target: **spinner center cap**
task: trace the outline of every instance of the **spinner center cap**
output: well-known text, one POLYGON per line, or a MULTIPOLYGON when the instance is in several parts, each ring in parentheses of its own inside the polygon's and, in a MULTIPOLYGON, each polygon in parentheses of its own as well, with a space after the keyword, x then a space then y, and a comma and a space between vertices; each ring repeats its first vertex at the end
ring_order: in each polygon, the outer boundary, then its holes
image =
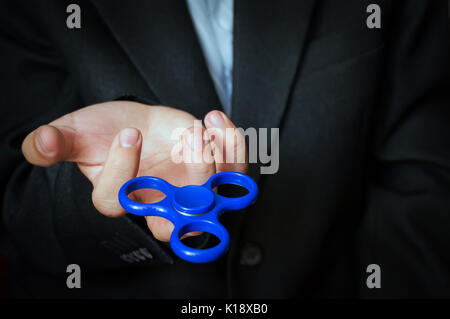
POLYGON ((189 215, 197 215, 205 213, 209 211, 213 207, 214 203, 214 195, 212 191, 204 187, 195 185, 189 185, 178 189, 175 193, 173 199, 173 206, 178 212, 183 213, 189 215))

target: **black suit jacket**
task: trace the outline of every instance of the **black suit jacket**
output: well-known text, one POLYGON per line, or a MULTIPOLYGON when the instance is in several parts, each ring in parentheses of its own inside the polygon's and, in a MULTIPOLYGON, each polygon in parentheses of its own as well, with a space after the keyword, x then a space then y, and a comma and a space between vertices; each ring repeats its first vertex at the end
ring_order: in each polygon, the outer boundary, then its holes
POLYGON ((91 202, 92 186, 73 163, 62 163, 50 168, 31 167, 20 154, 20 144, 27 133, 39 126, 84 106, 111 100, 135 100, 151 105, 160 104, 180 108, 200 118, 220 105, 184 1, 133 1, 105 0, 77 1, 82 11, 82 29, 66 28, 66 6, 73 1, 50 0, 44 1, 2 1, 0 11, 1 126, 2 230, 6 247, 8 295, 34 297, 126 297, 134 298, 201 297, 394 297, 450 296, 450 159, 449 38, 446 1, 375 1, 382 9, 382 29, 369 29, 366 25, 368 1, 305 0, 301 1, 235 1, 232 120, 239 127, 280 128, 280 168, 277 174, 259 176, 259 164, 252 164, 249 173, 259 181, 260 193, 257 203, 245 212, 227 214, 224 221, 230 229, 232 244, 226 256, 211 264, 190 264, 175 257, 167 245, 159 242, 133 218, 110 219, 96 212, 91 202), (82 266, 82 289, 66 288, 66 266, 73 263, 82 266), (381 289, 369 289, 366 284, 368 264, 381 266, 381 289))

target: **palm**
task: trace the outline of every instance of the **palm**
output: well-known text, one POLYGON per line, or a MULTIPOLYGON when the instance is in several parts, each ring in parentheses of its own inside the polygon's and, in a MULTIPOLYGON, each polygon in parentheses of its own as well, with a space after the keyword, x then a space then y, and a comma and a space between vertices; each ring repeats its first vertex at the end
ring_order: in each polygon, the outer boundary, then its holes
POLYGON ((187 128, 193 125, 195 118, 187 113, 173 108, 148 106, 140 104, 127 102, 114 102, 91 106, 79 110, 52 123, 62 128, 75 131, 77 137, 74 141, 72 161, 77 162, 84 175, 93 183, 100 173, 106 160, 112 141, 119 131, 127 127, 135 127, 141 131, 143 139, 141 158, 138 176, 149 175, 161 177, 174 184, 180 186, 189 182, 185 163, 177 164, 170 159, 172 147, 178 142, 170 137, 173 130, 179 128, 187 128))

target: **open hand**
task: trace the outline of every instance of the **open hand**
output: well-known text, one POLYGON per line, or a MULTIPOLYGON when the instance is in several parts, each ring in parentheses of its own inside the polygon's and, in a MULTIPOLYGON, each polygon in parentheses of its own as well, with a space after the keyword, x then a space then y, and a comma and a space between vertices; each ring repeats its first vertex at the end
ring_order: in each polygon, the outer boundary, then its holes
MULTIPOLYGON (((183 186, 189 184, 202 184, 214 173, 224 171, 246 172, 248 163, 225 162, 224 155, 231 150, 245 154, 245 142, 242 135, 238 134, 228 141, 224 129, 236 127, 221 111, 212 111, 205 116, 204 124, 207 129, 214 132, 214 140, 210 142, 204 128, 199 130, 193 128, 195 118, 188 113, 177 109, 161 106, 150 106, 133 102, 117 101, 94 105, 77 110, 31 132, 23 141, 22 150, 27 161, 34 165, 47 167, 62 161, 76 162, 82 173, 92 182, 94 189, 92 195, 93 204, 100 213, 112 217, 118 217, 126 213, 118 202, 117 194, 123 183, 137 176, 158 176, 177 186, 183 186), (181 128, 185 130, 182 138, 183 151, 190 150, 195 159, 204 158, 205 152, 211 154, 212 160, 199 160, 189 163, 175 163, 171 157, 173 147, 180 142, 171 138, 173 130, 181 128)), ((172 222, 159 217, 146 217, 148 226, 156 238, 163 241, 169 241, 173 228, 172 222)), ((156 202, 164 196, 159 191, 141 190, 131 194, 134 200, 147 203, 156 202)))

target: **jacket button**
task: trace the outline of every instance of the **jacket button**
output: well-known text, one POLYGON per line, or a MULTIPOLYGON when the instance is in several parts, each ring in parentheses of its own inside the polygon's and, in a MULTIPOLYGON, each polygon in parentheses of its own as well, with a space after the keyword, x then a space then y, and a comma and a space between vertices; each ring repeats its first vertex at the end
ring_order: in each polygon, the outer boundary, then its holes
POLYGON ((261 247, 255 243, 248 243, 243 246, 241 250, 239 264, 243 266, 255 266, 259 264, 262 260, 263 256, 263 252, 261 247))

